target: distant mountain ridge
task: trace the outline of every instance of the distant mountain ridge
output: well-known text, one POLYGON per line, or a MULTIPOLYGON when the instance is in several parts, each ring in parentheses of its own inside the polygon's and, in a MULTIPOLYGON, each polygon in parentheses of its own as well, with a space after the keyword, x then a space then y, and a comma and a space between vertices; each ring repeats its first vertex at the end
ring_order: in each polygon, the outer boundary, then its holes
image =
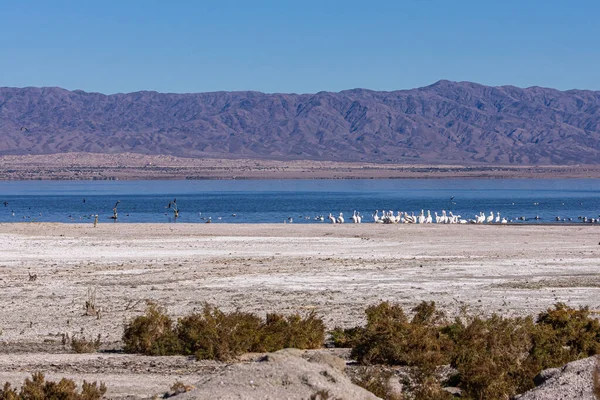
POLYGON ((71 152, 164 154, 185 157, 295 159, 400 163, 502 164, 521 165, 549 164, 560 165, 600 164, 600 92, 580 90, 561 91, 553 89, 534 87, 524 89, 510 86, 491 87, 469 82, 440 81, 432 85, 417 89, 383 92, 359 89, 311 94, 266 94, 258 92, 222 92, 187 94, 158 93, 146 91, 124 94, 107 95, 54 88, 0 88, 0 154, 47 154, 71 152))

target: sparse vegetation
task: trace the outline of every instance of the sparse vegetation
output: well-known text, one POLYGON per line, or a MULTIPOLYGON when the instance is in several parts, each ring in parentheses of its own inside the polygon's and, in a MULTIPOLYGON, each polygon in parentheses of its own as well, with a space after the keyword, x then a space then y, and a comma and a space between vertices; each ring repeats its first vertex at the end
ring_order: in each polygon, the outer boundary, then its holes
POLYGON ((88 287, 87 294, 87 299, 85 303, 85 315, 90 316, 94 316, 98 319, 102 318, 101 317, 101 308, 96 307, 96 290, 88 287))
POLYGON ((377 366, 373 366, 361 367, 352 378, 353 383, 371 392, 375 395, 385 400, 403 400, 404 398, 401 393, 397 393, 392 389, 391 380, 394 379, 394 372, 390 368, 379 365, 377 366))
MULTIPOLYGON (((591 317, 588 308, 574 309, 560 303, 540 314, 535 322, 531 317, 506 318, 494 315, 488 318, 464 316, 450 322, 435 308, 435 304, 423 302, 413 309, 414 315, 410 321, 400 306, 384 302, 366 309, 367 323, 365 328, 337 329, 332 332, 333 344, 352 345, 352 356, 361 363, 367 365, 377 364, 405 366, 410 370, 412 383, 405 388, 411 399, 447 399, 450 395, 443 390, 436 371, 440 366, 450 365, 457 373, 449 379, 463 391, 462 397, 469 399, 505 399, 534 387, 533 378, 543 369, 559 366, 572 361, 600 353, 600 322, 591 317)), ((362 383, 362 387, 381 387, 377 379, 370 379, 371 384, 362 383)))
POLYGON ((77 392, 77 387, 73 380, 64 378, 58 382, 46 381, 43 373, 34 373, 31 378, 26 378, 20 390, 12 389, 10 383, 6 382, 0 392, 0 400, 36 400, 55 399, 78 400, 97 400, 103 397, 107 390, 106 386, 102 382, 98 385, 96 382, 92 383, 83 382, 81 392, 77 392))
POLYGON ((75 336, 72 337, 71 342, 71 349, 77 353, 92 353, 97 352, 101 345, 101 336, 102 335, 98 334, 97 338, 88 340, 85 336, 78 338, 75 336))
POLYGON ((145 315, 137 317, 126 326, 123 337, 124 347, 125 352, 134 353, 141 353, 147 355, 166 355, 179 354, 181 351, 174 328, 173 320, 167 315, 165 309, 152 302, 148 302, 148 304, 145 315))
POLYGON ((325 327, 322 320, 313 313, 303 316, 297 314, 286 316, 271 313, 263 320, 252 314, 237 311, 226 313, 211 305, 205 304, 202 311, 180 318, 175 326, 165 309, 150 302, 145 315, 137 317, 126 326, 123 338, 126 352, 134 352, 149 355, 170 355, 174 354, 193 355, 200 359, 229 360, 246 352, 268 352, 290 347, 304 349, 321 347, 324 341, 325 327))
POLYGON ((194 386, 185 384, 181 381, 178 380, 170 387, 170 391, 166 392, 163 396, 163 398, 167 398, 179 395, 180 394, 185 393, 194 389, 194 386))

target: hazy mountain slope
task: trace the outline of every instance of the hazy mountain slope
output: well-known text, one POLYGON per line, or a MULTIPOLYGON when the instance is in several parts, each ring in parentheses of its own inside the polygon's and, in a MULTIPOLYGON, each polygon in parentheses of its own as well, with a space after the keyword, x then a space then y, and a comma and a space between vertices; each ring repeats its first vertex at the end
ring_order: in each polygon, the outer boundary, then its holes
POLYGON ((561 91, 536 87, 524 89, 509 86, 489 87, 472 83, 441 81, 427 87, 405 91, 381 92, 358 89, 338 93, 322 92, 315 94, 265 94, 257 92, 224 92, 189 94, 165 94, 152 92, 106 95, 53 88, 0 88, 0 154, 38 154, 81 151, 100 153, 137 152, 147 154, 167 154, 191 157, 231 157, 289 159, 358 160, 384 162, 532 164, 598 164, 600 160, 600 91, 561 91))

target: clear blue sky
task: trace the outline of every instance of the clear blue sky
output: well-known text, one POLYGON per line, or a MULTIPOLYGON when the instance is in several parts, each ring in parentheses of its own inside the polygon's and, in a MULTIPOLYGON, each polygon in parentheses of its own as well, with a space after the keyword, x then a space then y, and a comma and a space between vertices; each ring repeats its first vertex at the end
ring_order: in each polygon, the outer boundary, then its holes
POLYGON ((0 86, 56 86, 108 93, 154 90, 165 92, 193 92, 227 90, 310 93, 323 90, 334 91, 360 87, 378 90, 397 90, 428 85, 440 79, 473 81, 489 85, 543 86, 564 89, 600 89, 600 0, 398 0, 394 1, 260 0, 164 0, 74 1, 56 0, 5 0, 0 2, 0 86))

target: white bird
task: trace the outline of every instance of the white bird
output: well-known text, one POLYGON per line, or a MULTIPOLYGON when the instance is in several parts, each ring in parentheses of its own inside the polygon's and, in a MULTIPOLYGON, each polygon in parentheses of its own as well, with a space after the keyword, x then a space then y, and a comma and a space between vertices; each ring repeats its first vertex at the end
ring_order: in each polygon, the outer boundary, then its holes
POLYGON ((446 214, 446 211, 444 210, 442 210, 442 215, 440 219, 440 223, 445 224, 449 223, 448 222, 448 218, 446 214))
POLYGON ((435 218, 435 223, 439 224, 441 220, 441 218, 438 214, 437 212, 438 211, 434 212, 435 218))
POLYGON ((480 214, 476 216, 475 222, 478 224, 481 224, 485 222, 485 215, 481 211, 480 214))
POLYGON ((328 217, 328 219, 332 222, 330 223, 334 224, 336 223, 336 219, 333 217, 331 213, 330 213, 328 217))
POLYGON ((502 224, 506 224, 508 222, 506 218, 502 218, 501 222, 502 224))
POLYGON ((340 212, 339 217, 338 215, 337 221, 338 223, 343 224, 344 222, 343 213, 340 212))
POLYGON ((421 224, 425 223, 425 219, 424 210, 421 210, 421 213, 419 214, 417 222, 420 224, 421 224))
POLYGON ((425 220, 425 223, 429 223, 428 224, 432 223, 433 219, 431 215, 431 213, 429 209, 427 212, 427 216, 425 220))
POLYGON ((448 218, 448 223, 453 224, 457 223, 457 216, 456 218, 450 210, 448 218))
POLYGON ((490 212, 490 214, 486 219, 486 223, 492 223, 494 220, 494 213, 492 212, 490 212))
POLYGON ((354 210, 353 214, 351 218, 352 218, 353 223, 358 223, 358 219, 356 210, 354 210))
POLYGON ((361 217, 360 212, 358 212, 357 215, 357 223, 359 223, 359 225, 362 221, 362 215, 361 217))
POLYGON ((500 212, 497 212, 497 215, 495 219, 495 223, 500 223, 501 221, 501 219, 500 212))
POLYGON ((374 222, 376 223, 381 223, 379 222, 380 220, 380 219, 378 215, 378 210, 377 209, 374 215, 373 213, 374 222))

